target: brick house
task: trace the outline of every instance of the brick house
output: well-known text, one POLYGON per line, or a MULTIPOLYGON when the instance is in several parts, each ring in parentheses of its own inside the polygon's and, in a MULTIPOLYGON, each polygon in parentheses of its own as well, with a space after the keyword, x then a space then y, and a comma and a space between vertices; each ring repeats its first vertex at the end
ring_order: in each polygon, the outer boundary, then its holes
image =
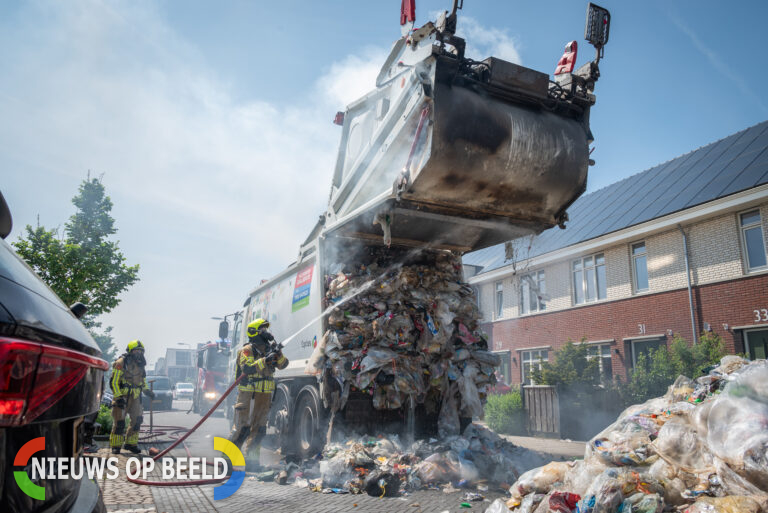
POLYGON ((465 255, 465 278, 475 287, 484 321, 483 327, 495 351, 502 354, 502 371, 508 384, 530 383, 530 370, 568 341, 587 340, 591 357, 598 358, 604 379, 626 378, 640 353, 668 344, 676 333, 693 342, 700 333, 710 330, 722 336, 729 352, 744 353, 753 358, 765 358, 768 351, 768 148, 768 120, 577 199, 569 210, 570 219, 565 230, 554 228, 536 237, 523 238, 465 255))

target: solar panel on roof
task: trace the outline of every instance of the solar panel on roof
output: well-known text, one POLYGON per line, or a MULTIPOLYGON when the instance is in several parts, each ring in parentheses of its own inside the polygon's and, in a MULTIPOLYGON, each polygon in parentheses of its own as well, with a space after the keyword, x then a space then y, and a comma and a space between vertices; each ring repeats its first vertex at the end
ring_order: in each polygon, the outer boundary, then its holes
MULTIPOLYGON (((570 219, 565 230, 551 229, 538 236, 526 258, 538 256, 677 211, 714 200, 730 194, 768 183, 768 120, 669 161, 627 178, 578 199, 569 210, 570 219)), ((465 262, 476 262, 481 260, 487 264, 480 273, 487 272, 509 264, 506 260, 503 243, 474 253, 488 252, 477 258, 465 255, 465 262)))

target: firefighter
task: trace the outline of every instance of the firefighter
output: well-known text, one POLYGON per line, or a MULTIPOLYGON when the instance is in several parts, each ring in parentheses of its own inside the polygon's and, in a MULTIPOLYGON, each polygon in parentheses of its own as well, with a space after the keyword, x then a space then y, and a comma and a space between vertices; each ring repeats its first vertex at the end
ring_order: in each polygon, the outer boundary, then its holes
POLYGON ((140 452, 138 445, 139 430, 143 420, 143 410, 141 402, 141 394, 143 392, 154 400, 154 393, 148 387, 146 380, 144 345, 138 340, 133 340, 127 344, 126 353, 120 356, 114 363, 110 386, 113 393, 112 415, 113 425, 110 440, 112 454, 119 454, 122 446, 127 450, 135 454, 140 452), (126 435, 126 416, 130 422, 126 435))
POLYGON ((275 369, 284 369, 289 363, 279 348, 273 349, 274 337, 268 332, 269 322, 259 317, 246 326, 249 342, 237 353, 236 370, 236 377, 245 374, 238 386, 238 394, 235 408, 233 429, 229 440, 239 447, 245 442, 243 451, 248 459, 258 461, 261 441, 266 433, 267 419, 275 386, 273 375, 275 369), (253 408, 251 412, 251 401, 253 401, 253 408))

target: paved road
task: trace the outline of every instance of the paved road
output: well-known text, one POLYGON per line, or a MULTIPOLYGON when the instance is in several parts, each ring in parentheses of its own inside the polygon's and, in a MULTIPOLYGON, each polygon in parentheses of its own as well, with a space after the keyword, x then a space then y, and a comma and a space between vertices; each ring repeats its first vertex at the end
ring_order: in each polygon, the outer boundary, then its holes
MULTIPOLYGON (((205 512, 238 513, 267 510, 271 513, 294 513, 308 511, 313 513, 376 512, 382 511, 415 513, 466 512, 484 512, 494 498, 506 496, 503 490, 488 491, 485 502, 475 502, 470 509, 461 507, 464 492, 445 493, 439 490, 420 491, 397 498, 376 498, 365 495, 341 495, 317 493, 293 486, 259 482, 250 474, 239 490, 229 498, 219 501, 213 501, 213 485, 203 486, 176 486, 150 487, 135 485, 120 480, 109 483, 104 487, 107 509, 112 512, 201 513, 205 512), (147 503, 148 491, 151 495, 152 503, 147 503)), ((209 457, 220 456, 213 448, 213 436, 228 437, 230 422, 219 413, 209 418, 186 442, 192 455, 209 457)), ((153 422, 162 437, 163 426, 177 426, 190 428, 200 419, 200 415, 186 412, 191 408, 191 401, 174 401, 173 410, 153 413, 153 422)), ((520 445, 531 444, 533 449, 540 450, 542 446, 538 439, 519 438, 514 441, 520 445)), ((175 449, 172 454, 183 457, 186 453, 181 449, 175 449)), ((264 464, 271 454, 262 450, 264 464)), ((159 440, 154 445, 161 448, 166 446, 159 440)), ((566 446, 576 452, 578 446, 566 446)), ((543 446, 553 446, 548 440, 543 446)), ((159 473, 154 479, 160 479, 159 473)))

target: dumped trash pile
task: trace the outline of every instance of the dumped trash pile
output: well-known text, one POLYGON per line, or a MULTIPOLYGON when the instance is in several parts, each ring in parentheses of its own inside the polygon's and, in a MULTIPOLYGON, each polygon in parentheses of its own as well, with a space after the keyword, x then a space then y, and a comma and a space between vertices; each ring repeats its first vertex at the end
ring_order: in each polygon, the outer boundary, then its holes
POLYGON ((397 435, 364 436, 327 445, 322 454, 322 460, 306 460, 300 467, 292 464, 285 468, 287 479, 294 480, 294 485, 325 493, 367 493, 373 496, 394 496, 425 488, 441 489, 446 492, 464 490, 464 501, 480 501, 489 489, 505 488, 519 477, 521 473, 546 461, 543 455, 514 445, 482 426, 471 424, 465 429, 463 436, 451 436, 441 440, 420 440, 407 447, 397 435))
POLYGON ((472 288, 461 281, 461 259, 449 251, 421 250, 403 255, 388 249, 368 248, 368 253, 353 269, 339 265, 339 271, 326 277, 326 306, 338 304, 328 317, 328 329, 308 362, 306 373, 323 375, 324 384, 339 391, 331 401, 324 393, 325 405, 335 412, 343 408, 351 392, 358 391, 371 396, 374 408, 381 410, 424 404, 427 410, 439 414, 440 437, 459 435, 461 416, 468 418, 482 415, 486 394, 496 381, 494 371, 500 363, 498 355, 488 351, 487 342, 477 331, 480 316, 472 288))
POLYGON ((576 462, 554 462, 524 473, 510 489, 511 497, 505 505, 499 500, 487 510, 492 513, 520 512, 524 513, 556 511, 566 513, 659 513, 663 510, 702 513, 768 512, 768 361, 762 360, 751 363, 737 356, 727 356, 709 374, 693 381, 681 376, 669 389, 666 395, 626 409, 614 423, 590 441, 584 459, 576 462))

